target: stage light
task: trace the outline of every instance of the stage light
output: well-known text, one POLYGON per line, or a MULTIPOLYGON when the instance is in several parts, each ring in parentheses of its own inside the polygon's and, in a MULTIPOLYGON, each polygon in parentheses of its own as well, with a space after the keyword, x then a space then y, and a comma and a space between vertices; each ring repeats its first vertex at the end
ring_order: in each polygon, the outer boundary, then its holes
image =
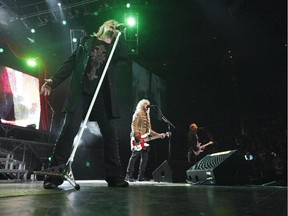
POLYGON ((33 68, 37 66, 37 61, 36 60, 31 58, 32 59, 28 59, 27 61, 27 65, 30 67, 34 67, 33 68))
POLYGON ((245 160, 250 160, 250 161, 254 159, 253 155, 251 153, 247 152, 245 155, 245 160))
POLYGON ((133 27, 136 25, 136 18, 133 16, 130 16, 126 17, 126 18, 125 22, 128 26, 133 27))
POLYGON ((67 23, 66 19, 65 21, 64 19, 62 22, 63 25, 66 25, 67 23))
POLYGON ((31 44, 35 43, 35 40, 31 38, 27 37, 29 38, 27 38, 28 40, 31 44))
POLYGON ((128 8, 130 8, 131 4, 130 6, 130 3, 127 3, 126 6, 128 8))
POLYGON ((35 33, 36 32, 35 29, 32 28, 30 31, 32 32, 30 33, 35 33))
POLYGON ((139 13, 135 12, 124 13, 124 22, 126 27, 126 32, 125 36, 129 47, 129 54, 138 54, 138 14, 139 13))
POLYGON ((58 6, 61 7, 61 3, 59 1, 58 6))
POLYGON ((4 51, 4 49, 2 48, 0 48, 0 53, 3 53, 4 51))
POLYGON ((92 164, 88 161, 86 161, 85 164, 86 167, 90 167, 91 165, 92 164))
POLYGON ((77 38, 73 38, 72 40, 75 44, 77 42, 77 38))

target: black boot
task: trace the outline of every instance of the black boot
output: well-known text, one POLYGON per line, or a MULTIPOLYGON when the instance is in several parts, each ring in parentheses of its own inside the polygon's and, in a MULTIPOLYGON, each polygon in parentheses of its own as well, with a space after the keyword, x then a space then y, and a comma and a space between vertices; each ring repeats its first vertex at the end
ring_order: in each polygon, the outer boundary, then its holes
POLYGON ((140 173, 138 176, 137 180, 140 181, 145 181, 144 175, 140 173))
POLYGON ((46 189, 57 189, 59 185, 61 185, 63 182, 63 178, 61 177, 46 176, 44 181, 43 184, 43 188, 46 189))
POLYGON ((108 184, 108 187, 128 187, 129 185, 130 184, 121 177, 106 177, 106 179, 105 179, 108 184))

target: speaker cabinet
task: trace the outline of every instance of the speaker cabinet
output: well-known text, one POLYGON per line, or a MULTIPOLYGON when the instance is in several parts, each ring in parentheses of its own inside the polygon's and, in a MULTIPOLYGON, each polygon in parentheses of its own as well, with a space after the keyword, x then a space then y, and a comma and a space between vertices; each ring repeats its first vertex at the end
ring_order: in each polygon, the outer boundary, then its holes
POLYGON ((187 176, 187 180, 191 183, 196 184, 221 185, 236 185, 243 184, 247 183, 248 179, 248 174, 247 170, 246 163, 244 156, 239 154, 237 150, 229 150, 231 151, 226 151, 210 154, 206 156, 186 171, 187 176))
POLYGON ((190 166, 188 162, 187 161, 177 160, 165 160, 152 174, 155 182, 170 182, 177 183, 186 182, 186 171, 190 166))

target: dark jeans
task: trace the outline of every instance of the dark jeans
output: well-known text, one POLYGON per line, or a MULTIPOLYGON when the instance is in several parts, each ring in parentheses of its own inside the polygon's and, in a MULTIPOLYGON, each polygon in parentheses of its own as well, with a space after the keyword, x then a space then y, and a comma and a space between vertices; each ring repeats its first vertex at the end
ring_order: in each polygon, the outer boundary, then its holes
MULTIPOLYGON (((100 95, 97 99, 94 105, 90 115, 89 120, 97 121, 104 141, 104 162, 106 174, 106 178, 113 177, 119 177, 121 174, 121 168, 118 145, 118 138, 117 131, 113 124, 113 119, 108 118, 103 97, 100 95)), ((74 112, 66 113, 65 117, 65 121, 62 130, 55 146, 50 166, 54 166, 64 164, 68 161, 71 152, 74 139, 78 132, 82 121, 85 117, 88 109, 91 103, 92 97, 84 94, 74 112)))
POLYGON ((139 151, 137 151, 133 150, 130 158, 129 161, 127 169, 127 174, 129 177, 133 177, 134 169, 136 160, 138 159, 139 155, 141 155, 141 158, 139 166, 139 170, 138 175, 140 175, 144 176, 146 168, 146 167, 148 160, 148 149, 143 149, 139 151))

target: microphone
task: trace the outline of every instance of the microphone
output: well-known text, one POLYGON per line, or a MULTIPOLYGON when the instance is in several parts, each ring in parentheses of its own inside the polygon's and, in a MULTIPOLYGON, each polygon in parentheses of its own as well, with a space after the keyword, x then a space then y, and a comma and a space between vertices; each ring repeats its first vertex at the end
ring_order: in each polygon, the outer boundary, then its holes
POLYGON ((148 105, 147 108, 153 107, 157 107, 157 105, 148 105))
POLYGON ((116 28, 116 30, 121 31, 122 31, 127 27, 123 24, 119 24, 116 28))

